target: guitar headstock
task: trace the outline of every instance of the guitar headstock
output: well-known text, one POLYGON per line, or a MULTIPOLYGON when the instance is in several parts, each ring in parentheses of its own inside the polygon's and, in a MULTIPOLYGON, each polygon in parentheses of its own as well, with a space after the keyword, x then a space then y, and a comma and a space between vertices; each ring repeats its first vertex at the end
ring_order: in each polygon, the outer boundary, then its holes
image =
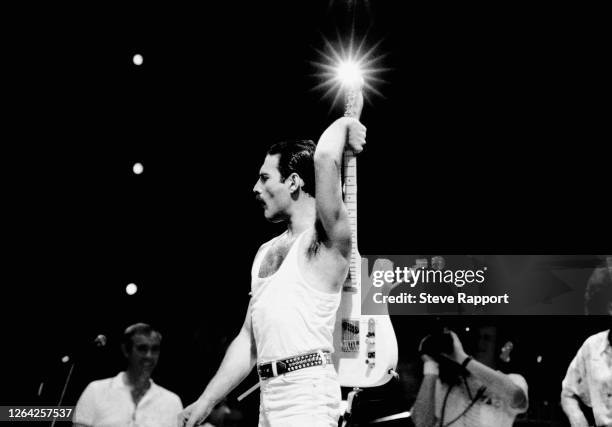
POLYGON ((355 83, 345 88, 345 100, 344 117, 353 117, 359 119, 363 108, 363 95, 362 91, 363 83, 355 83))

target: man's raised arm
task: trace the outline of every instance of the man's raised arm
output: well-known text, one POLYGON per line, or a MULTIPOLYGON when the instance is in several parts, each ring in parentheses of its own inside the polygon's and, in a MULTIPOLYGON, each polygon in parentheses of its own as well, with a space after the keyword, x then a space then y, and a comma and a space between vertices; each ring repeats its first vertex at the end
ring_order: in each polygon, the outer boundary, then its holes
POLYGON ((334 247, 346 258, 350 257, 351 239, 351 233, 348 213, 342 199, 342 190, 341 175, 342 159, 346 144, 356 154, 361 152, 365 143, 366 128, 355 118, 344 117, 337 120, 328 127, 320 137, 314 156, 316 188, 316 202, 317 218, 321 223, 326 234, 320 241, 328 247, 334 247))
MULTIPOLYGON (((509 404, 511 409, 518 413, 525 412, 528 407, 527 385, 523 378, 517 375, 513 376, 495 370, 472 358, 465 368, 473 375, 477 378, 490 390, 503 397, 509 404)), ((467 360, 467 356, 459 339, 454 332, 450 332, 452 336, 454 348, 453 354, 445 356, 461 365, 467 360)))

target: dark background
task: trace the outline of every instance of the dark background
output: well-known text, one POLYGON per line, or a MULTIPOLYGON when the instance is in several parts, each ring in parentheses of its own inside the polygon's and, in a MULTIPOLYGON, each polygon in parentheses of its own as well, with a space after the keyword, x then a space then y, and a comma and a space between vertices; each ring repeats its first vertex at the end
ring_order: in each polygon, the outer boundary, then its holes
MULTIPOLYGON (((320 82, 313 74, 326 38, 336 43, 338 34, 347 35, 353 18, 356 37, 377 48, 381 96, 370 93, 361 119, 368 128, 368 147, 359 161, 359 245, 361 253, 550 253, 563 254, 610 253, 609 174, 603 107, 609 99, 602 10, 551 5, 463 6, 412 6, 397 2, 221 2, 195 7, 141 4, 121 5, 26 6, 2 11, 3 115, 2 173, 3 183, 3 359, 2 401, 18 403, 55 402, 67 368, 58 361, 66 353, 78 360, 65 403, 73 403, 88 380, 114 374, 122 367, 116 339, 127 324, 146 320, 164 332, 163 358, 156 374, 160 383, 179 393, 185 404, 195 399, 214 370, 224 346, 240 326, 248 299, 250 263, 259 245, 281 229, 265 222, 250 193, 267 145, 284 138, 316 138, 341 112, 314 87, 320 82), (99 352, 87 347, 99 332, 109 336, 109 346, 99 352), (124 291, 129 282, 137 283, 140 291, 130 298, 124 291), (143 162, 143 175, 132 173, 134 162, 143 162), (143 66, 132 64, 134 54, 143 54, 143 66), (36 395, 40 381, 47 383, 40 398, 36 395)), ((523 332, 523 340, 537 342, 543 331, 560 330, 568 341, 548 347, 556 364, 538 378, 528 378, 549 402, 557 400, 560 377, 583 338, 599 329, 603 321, 573 317, 536 319, 512 316, 488 321, 523 332)), ((409 318, 397 318, 402 359, 410 360, 419 337, 409 318)))

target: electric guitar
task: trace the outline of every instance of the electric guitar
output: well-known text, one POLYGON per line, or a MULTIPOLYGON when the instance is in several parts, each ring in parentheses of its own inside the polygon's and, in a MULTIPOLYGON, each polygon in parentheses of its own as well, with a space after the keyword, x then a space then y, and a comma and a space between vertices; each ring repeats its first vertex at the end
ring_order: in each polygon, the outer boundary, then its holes
MULTIPOLYGON (((361 315, 361 286, 362 262, 357 246, 357 163, 354 153, 349 149, 345 149, 343 159, 343 194, 349 217, 352 240, 352 244, 349 273, 343 285, 341 301, 338 311, 334 331, 334 352, 332 357, 339 379, 340 385, 345 387, 364 388, 383 385, 396 375, 395 371, 398 358, 398 350, 396 336, 385 306, 385 315, 361 315)), ((361 87, 354 86, 347 91, 345 98, 345 116, 360 118, 359 104, 361 95, 361 87)))

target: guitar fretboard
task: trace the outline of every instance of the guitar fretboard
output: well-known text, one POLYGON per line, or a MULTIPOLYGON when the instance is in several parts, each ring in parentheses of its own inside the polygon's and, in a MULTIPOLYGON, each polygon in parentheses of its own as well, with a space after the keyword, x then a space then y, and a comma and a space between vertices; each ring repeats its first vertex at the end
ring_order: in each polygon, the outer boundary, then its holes
POLYGON ((356 158, 351 151, 345 150, 343 158, 343 178, 344 200, 348 213, 351 231, 351 238, 352 242, 351 249, 351 254, 349 270, 349 274, 343 288, 346 291, 358 292, 359 289, 358 276, 359 278, 360 258, 357 251, 357 163, 356 158))
MULTIPOLYGON (((343 291, 354 292, 359 292, 360 264, 360 258, 357 248, 357 162, 354 153, 349 149, 345 149, 343 157, 343 186, 344 202, 347 208, 349 217, 351 232, 351 241, 352 239, 349 273, 343 287, 343 291)), ((359 118, 360 112, 357 108, 359 100, 361 88, 353 87, 347 91, 345 98, 344 116, 359 118)))

